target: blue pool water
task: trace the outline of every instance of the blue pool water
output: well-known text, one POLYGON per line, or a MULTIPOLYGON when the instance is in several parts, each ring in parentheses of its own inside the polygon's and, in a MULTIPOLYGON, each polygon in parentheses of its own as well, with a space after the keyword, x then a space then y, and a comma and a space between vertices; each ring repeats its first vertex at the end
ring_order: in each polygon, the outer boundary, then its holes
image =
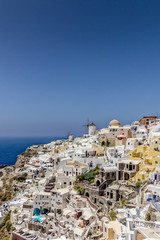
POLYGON ((38 216, 37 216, 33 219, 36 221, 42 222, 41 221, 43 220, 41 218, 43 217, 40 215, 38 216))

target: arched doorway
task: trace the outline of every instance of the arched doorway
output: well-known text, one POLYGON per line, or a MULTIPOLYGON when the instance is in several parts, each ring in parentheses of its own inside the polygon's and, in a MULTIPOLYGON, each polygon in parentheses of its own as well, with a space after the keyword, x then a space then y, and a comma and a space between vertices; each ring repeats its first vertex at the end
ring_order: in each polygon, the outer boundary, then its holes
POLYGON ((100 184, 100 180, 97 180, 96 182, 96 186, 99 186, 100 184))
POLYGON ((90 193, 86 192, 85 196, 89 198, 89 194, 90 193))

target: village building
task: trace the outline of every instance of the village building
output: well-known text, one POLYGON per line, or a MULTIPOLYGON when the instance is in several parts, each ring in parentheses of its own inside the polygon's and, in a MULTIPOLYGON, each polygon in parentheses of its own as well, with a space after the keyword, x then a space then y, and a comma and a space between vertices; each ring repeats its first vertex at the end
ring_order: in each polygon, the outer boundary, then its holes
POLYGON ((156 116, 145 116, 139 120, 140 125, 143 125, 148 126, 151 121, 155 121, 158 117, 156 116))

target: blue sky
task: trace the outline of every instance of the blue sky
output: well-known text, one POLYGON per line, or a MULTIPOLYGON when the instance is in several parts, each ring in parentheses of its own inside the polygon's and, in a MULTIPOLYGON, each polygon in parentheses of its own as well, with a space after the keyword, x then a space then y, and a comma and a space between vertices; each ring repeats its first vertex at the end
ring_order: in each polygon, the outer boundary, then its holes
POLYGON ((146 115, 160 113, 160 26, 160 0, 140 0, 66 0, 36 0, 32 1, 20 0, 0 0, 0 103, 0 136, 63 136, 71 132, 78 135, 82 134, 86 130, 82 125, 89 119, 97 124, 97 128, 106 127, 111 119, 117 118, 122 124, 129 123, 146 115))

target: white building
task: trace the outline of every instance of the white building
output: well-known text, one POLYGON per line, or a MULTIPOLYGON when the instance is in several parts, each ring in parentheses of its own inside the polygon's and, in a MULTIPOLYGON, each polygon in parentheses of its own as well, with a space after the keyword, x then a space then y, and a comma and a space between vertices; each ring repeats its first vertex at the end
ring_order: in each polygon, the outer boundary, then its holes
POLYGON ((34 208, 36 208, 40 209, 43 214, 43 211, 48 211, 61 214, 59 213, 63 212, 62 211, 66 206, 67 205, 66 200, 69 194, 69 189, 65 188, 66 189, 60 188, 62 189, 54 189, 50 191, 52 192, 47 192, 41 191, 36 197, 34 201, 34 208))
POLYGON ((148 200, 146 199, 151 199, 156 201, 160 201, 160 184, 152 184, 148 185, 146 190, 144 194, 144 198, 146 202, 148 200))
POLYGON ((149 133, 148 142, 150 146, 151 147, 159 151, 160 151, 160 122, 159 124, 151 128, 150 132, 149 133))
POLYGON ((89 170, 89 168, 88 164, 81 163, 75 162, 68 162, 63 168, 63 174, 67 176, 72 176, 72 177, 74 176, 75 177, 84 173, 89 170))
POLYGON ((126 142, 126 150, 130 150, 131 151, 135 149, 139 144, 141 142, 142 138, 128 138, 126 142))
POLYGON ((96 133, 96 125, 93 123, 91 123, 88 127, 88 134, 91 135, 95 135, 96 133))

